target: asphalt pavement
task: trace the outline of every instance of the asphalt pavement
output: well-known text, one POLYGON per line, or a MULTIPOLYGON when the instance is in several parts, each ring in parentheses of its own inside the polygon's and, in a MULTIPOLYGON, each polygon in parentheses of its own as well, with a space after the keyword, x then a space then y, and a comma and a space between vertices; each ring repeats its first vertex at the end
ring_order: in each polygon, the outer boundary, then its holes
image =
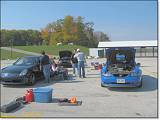
MULTIPOLYGON (((98 61, 101 63, 105 62, 105 59, 91 59, 87 60, 86 77, 88 78, 81 79, 77 77, 74 77, 71 75, 72 71, 70 71, 70 80, 65 80, 53 81, 48 84, 38 80, 37 84, 31 87, 22 85, 6 86, 1 85, 1 106, 13 100, 15 97, 24 95, 27 89, 31 88, 42 87, 51 87, 54 89, 52 95, 53 99, 51 103, 37 103, 33 102, 29 104, 25 105, 11 113, 1 113, 2 117, 157 117, 157 58, 137 58, 136 61, 141 63, 143 74, 143 84, 142 88, 105 88, 100 86, 100 70, 94 70, 90 65, 91 61, 98 61), (73 96, 77 96, 78 100, 82 100, 82 106, 59 106, 56 99, 63 98, 69 98, 73 96)), ((5 60, 0 63, 5 63, 5 60)))

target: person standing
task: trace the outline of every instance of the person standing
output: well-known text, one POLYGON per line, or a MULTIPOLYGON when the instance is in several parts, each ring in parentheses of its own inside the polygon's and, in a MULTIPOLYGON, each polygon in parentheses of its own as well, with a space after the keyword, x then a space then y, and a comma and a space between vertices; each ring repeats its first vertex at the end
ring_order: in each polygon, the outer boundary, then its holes
POLYGON ((77 52, 74 56, 74 58, 77 58, 78 62, 78 71, 80 79, 81 77, 81 71, 82 69, 82 74, 83 78, 87 77, 85 75, 85 68, 84 64, 85 60, 85 56, 83 52, 80 51, 80 49, 77 49, 77 52))
POLYGON ((74 57, 75 53, 76 55, 76 50, 75 48, 71 57, 72 64, 73 70, 73 75, 77 76, 76 75, 77 72, 78 74, 78 62, 77 58, 74 57))
POLYGON ((45 78, 45 80, 48 84, 50 81, 50 68, 51 68, 49 60, 49 56, 45 54, 45 51, 42 51, 41 55, 42 53, 42 56, 41 61, 40 61, 42 69, 43 69, 43 73, 45 78))

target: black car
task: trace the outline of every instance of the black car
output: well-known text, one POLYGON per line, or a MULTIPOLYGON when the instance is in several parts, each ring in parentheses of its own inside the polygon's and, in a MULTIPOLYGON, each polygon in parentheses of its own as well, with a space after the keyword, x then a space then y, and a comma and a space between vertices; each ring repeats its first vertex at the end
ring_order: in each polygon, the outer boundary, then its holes
POLYGON ((65 68, 72 68, 71 58, 72 54, 72 52, 70 51, 65 50, 67 51, 60 51, 59 54, 60 59, 59 60, 60 64, 59 62, 60 66, 63 66, 65 68))
POLYGON ((24 84, 31 85, 35 84, 35 83, 38 78, 42 78, 43 74, 43 73, 40 69, 40 57, 42 56, 27 56, 25 57, 20 58, 14 63, 13 64, 13 65, 6 67, 1 70, 1 83, 5 85, 12 84, 24 84))

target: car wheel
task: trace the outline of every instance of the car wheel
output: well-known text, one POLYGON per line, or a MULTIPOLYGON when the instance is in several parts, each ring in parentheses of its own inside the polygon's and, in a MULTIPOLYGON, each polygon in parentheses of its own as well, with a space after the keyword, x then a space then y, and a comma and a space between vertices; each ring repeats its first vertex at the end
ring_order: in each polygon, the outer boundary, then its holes
POLYGON ((66 76, 64 76, 64 80, 68 80, 68 77, 66 76))
POLYGON ((101 82, 101 87, 106 87, 102 84, 101 82))
POLYGON ((28 85, 34 85, 36 81, 36 78, 34 73, 31 73, 29 76, 28 85))

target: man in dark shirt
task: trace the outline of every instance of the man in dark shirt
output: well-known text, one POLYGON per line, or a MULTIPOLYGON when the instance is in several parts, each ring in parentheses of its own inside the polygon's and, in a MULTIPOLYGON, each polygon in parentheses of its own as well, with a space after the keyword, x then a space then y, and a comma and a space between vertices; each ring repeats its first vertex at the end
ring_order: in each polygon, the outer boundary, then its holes
POLYGON ((74 56, 76 53, 76 48, 73 52, 71 59, 72 63, 73 71, 73 75, 76 75, 76 71, 78 75, 78 62, 77 58, 74 58, 74 56))
POLYGON ((50 81, 50 66, 51 68, 49 61, 49 56, 45 54, 45 51, 42 51, 42 55, 43 55, 41 59, 41 66, 43 70, 44 78, 45 76, 45 80, 48 84, 50 81))

